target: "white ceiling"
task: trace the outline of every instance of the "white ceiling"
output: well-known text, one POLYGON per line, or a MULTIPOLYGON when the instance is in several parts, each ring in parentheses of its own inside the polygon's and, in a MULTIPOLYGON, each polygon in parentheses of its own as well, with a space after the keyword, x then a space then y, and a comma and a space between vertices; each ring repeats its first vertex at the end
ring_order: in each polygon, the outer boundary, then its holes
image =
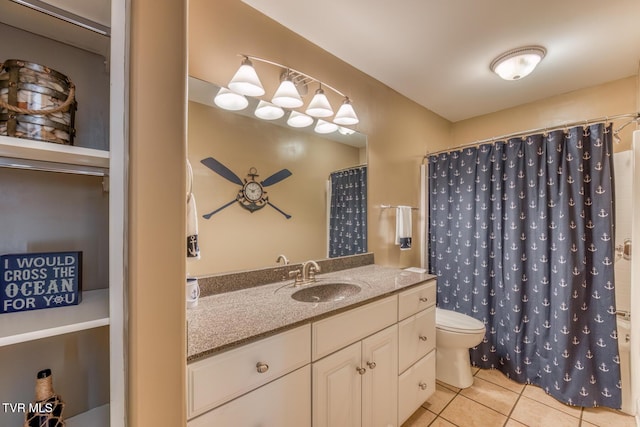
POLYGON ((329 52, 420 104, 453 122, 637 74, 640 57, 640 0, 325 0, 311 4, 303 0, 242 0, 248 4, 329 52), (534 73, 521 81, 503 81, 489 70, 489 64, 499 54, 514 48, 532 44, 545 46, 548 54, 534 73))

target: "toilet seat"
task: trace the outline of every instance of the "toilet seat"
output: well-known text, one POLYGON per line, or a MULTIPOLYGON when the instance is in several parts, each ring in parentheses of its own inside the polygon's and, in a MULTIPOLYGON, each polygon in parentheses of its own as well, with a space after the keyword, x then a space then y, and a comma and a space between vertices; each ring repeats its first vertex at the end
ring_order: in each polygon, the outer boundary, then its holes
POLYGON ((470 316, 450 310, 442 309, 436 307, 436 328, 442 330, 458 333, 467 333, 471 334, 478 333, 485 333, 486 330, 484 324, 480 321, 470 316))

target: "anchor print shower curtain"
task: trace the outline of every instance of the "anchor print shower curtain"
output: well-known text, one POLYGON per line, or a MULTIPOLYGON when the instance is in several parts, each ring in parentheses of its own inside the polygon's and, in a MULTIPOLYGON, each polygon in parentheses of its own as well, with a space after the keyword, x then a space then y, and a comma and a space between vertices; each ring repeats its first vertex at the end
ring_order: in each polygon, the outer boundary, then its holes
POLYGON ((536 384, 558 399, 571 405, 621 407, 621 391, 614 297, 613 242, 613 165, 611 127, 601 124, 530 136, 430 157, 430 269, 438 278, 437 305, 473 316, 485 323, 487 332, 481 344, 470 350, 472 365, 484 368, 497 368, 517 382, 536 384))
POLYGON ((331 173, 330 178, 330 189, 329 238, 329 258, 358 254, 367 252, 367 170, 366 165, 331 173))

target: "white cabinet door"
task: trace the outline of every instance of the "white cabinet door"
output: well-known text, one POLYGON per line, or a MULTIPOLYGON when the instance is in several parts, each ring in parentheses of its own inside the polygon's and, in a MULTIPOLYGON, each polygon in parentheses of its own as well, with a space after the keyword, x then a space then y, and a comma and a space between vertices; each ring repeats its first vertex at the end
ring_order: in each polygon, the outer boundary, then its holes
POLYGON ((362 367, 368 369, 362 377, 362 426, 373 427, 383 427, 396 426, 398 412, 398 402, 397 398, 398 388, 398 338, 397 325, 394 325, 362 341, 362 367))
POLYGON ((261 387, 247 394, 188 422, 188 427, 215 427, 219 426, 248 427, 301 427, 310 426, 311 422, 310 369, 308 365, 279 379, 261 387))
POLYGON ((361 395, 362 375, 357 371, 361 367, 361 342, 357 342, 312 364, 313 401, 312 408, 314 427, 361 427, 361 395))

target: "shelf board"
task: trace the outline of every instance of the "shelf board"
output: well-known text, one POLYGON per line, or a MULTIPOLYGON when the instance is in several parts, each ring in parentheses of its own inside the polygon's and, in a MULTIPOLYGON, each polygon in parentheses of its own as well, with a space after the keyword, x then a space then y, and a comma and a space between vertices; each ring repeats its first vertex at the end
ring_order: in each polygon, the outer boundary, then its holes
POLYGON ((110 406, 106 404, 99 407, 94 408, 88 411, 75 416, 66 420, 65 421, 67 427, 84 427, 88 426, 95 427, 109 427, 110 422, 110 418, 109 414, 110 406))
POLYGON ((109 166, 109 151, 37 141, 0 135, 0 157, 3 161, 0 166, 8 167, 47 170, 57 172, 97 175, 107 175, 109 166))
POLYGON ((82 292, 82 302, 77 305, 12 313, 0 314, 0 347, 64 334, 89 329, 105 326, 109 324, 109 296, 108 289, 82 292))

